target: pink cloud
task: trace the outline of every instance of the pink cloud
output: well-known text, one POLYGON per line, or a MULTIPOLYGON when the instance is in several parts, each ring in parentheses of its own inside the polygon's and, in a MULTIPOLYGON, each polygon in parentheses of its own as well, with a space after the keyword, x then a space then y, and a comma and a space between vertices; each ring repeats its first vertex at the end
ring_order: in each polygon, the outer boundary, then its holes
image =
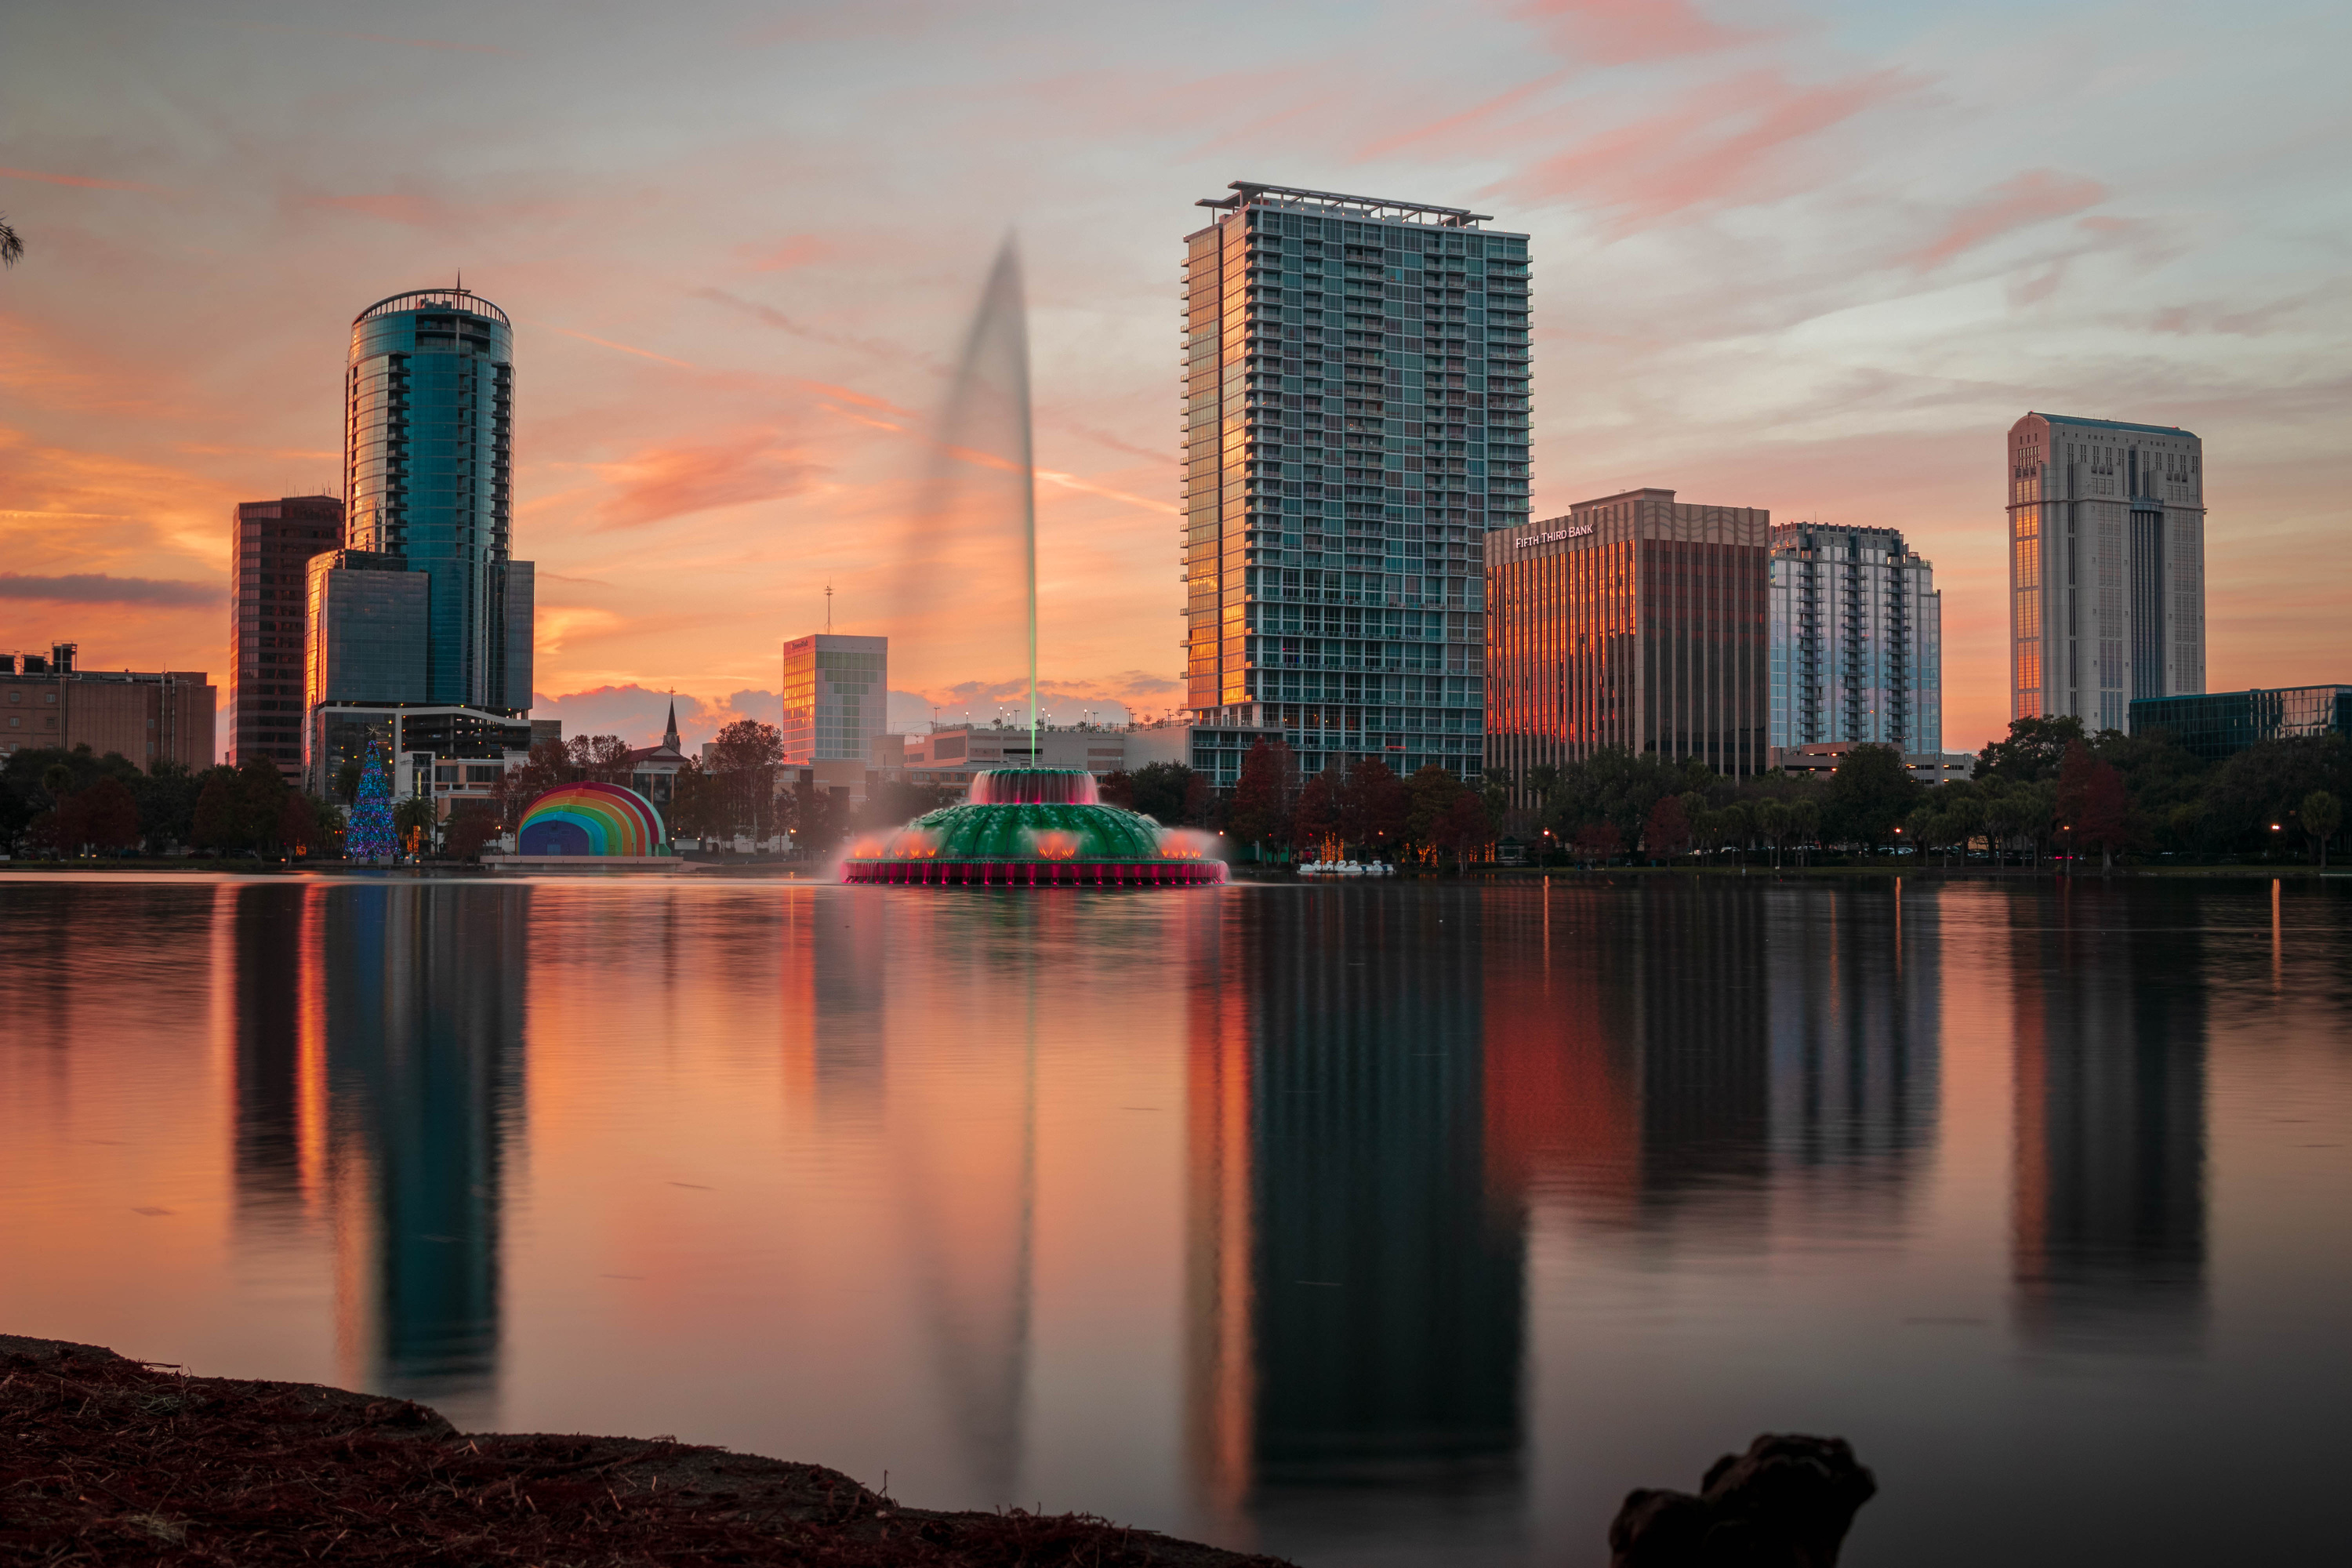
POLYGON ((737 249, 751 270, 774 271, 788 270, 833 258, 838 251, 834 242, 817 236, 797 235, 764 247, 742 246, 737 249))
POLYGON ((748 428, 711 440, 648 447, 621 462, 594 465, 614 493, 598 511, 599 523, 607 529, 640 526, 700 511, 784 497, 807 489, 823 471, 818 465, 780 445, 772 431, 748 428))
POLYGON ((1759 35, 1724 26, 1702 14, 1690 0, 1530 0, 1517 7, 1517 15, 1540 26, 1560 52, 1588 65, 1617 65, 1717 52, 1750 40, 1759 35))
POLYGON ((1890 68, 1816 85, 1797 85, 1777 69, 1766 69, 1697 85, 1670 110, 1591 136, 1492 188, 1517 201, 1576 200, 1615 210, 1620 235, 1687 211, 1758 200, 1785 193, 1790 176, 1783 166, 1799 144, 1912 88, 1914 79, 1890 68))
POLYGON ((2079 213, 2105 200, 2108 191, 2096 181, 2063 175, 2048 169, 2034 169, 2011 177, 1951 215, 1937 236, 1903 259, 1916 271, 1927 272, 1973 248, 2019 229, 2079 213))

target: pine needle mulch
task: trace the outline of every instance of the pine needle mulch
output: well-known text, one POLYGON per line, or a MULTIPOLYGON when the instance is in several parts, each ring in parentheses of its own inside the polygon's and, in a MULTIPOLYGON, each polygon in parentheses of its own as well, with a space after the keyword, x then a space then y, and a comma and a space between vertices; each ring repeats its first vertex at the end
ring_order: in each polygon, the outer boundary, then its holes
POLYGON ((1248 1557, 1079 1515, 929 1512, 902 1508, 834 1470, 673 1442, 541 1435, 462 1435, 426 1406, 311 1385, 193 1377, 92 1347, 0 1335, 0 1563, 132 1565, 427 1564, 572 1568, 790 1563, 835 1568, 904 1563, 948 1568, 1277 1568, 1274 1558, 1248 1557))

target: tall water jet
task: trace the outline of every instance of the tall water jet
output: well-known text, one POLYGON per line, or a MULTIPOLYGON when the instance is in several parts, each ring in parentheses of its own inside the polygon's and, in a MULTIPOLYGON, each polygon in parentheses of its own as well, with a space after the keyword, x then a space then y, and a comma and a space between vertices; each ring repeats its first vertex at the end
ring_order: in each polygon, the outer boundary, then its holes
POLYGON ((975 595, 1001 583, 1004 554, 1018 562, 1018 622, 1025 661, 1033 761, 1039 722, 1035 513, 1033 425, 1024 290, 1016 239, 1008 234, 995 257, 971 323, 942 407, 919 501, 900 558, 896 609, 900 624, 922 626, 922 640, 939 656, 971 669, 1002 659, 1004 619, 993 614, 941 616, 941 597, 951 587, 968 613, 975 595))
MULTIPOLYGON (((1227 868, 1202 834, 1168 830, 1149 816, 1102 804, 1090 773, 1034 766, 978 772, 963 804, 930 813, 892 832, 866 835, 852 844, 840 863, 841 879, 856 884, 1015 887, 1167 887, 1213 885, 1226 880, 1227 868)), ((1009 236, 992 267, 951 385, 906 563, 899 608, 928 628, 940 624, 923 612, 940 577, 941 548, 952 552, 957 521, 979 511, 982 539, 991 537, 992 499, 1017 523, 1028 675, 1030 762, 1040 759, 1035 521, 1033 432, 1024 302, 1017 248, 1009 236)))

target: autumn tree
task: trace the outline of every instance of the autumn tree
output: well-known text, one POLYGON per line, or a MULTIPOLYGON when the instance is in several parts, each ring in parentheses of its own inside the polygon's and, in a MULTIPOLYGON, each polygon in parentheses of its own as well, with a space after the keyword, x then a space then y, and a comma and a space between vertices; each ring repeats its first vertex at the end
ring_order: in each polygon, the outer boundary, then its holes
POLYGON ((1339 826, 1340 837, 1371 859, 1397 854, 1405 837, 1412 803, 1405 785, 1385 763, 1375 758, 1359 758, 1349 769, 1339 796, 1339 826))
POLYGON ((1691 838, 1691 825, 1681 797, 1666 794, 1660 796, 1653 806, 1643 829, 1642 847, 1644 854, 1655 858, 1670 859, 1687 851, 1691 838))
POLYGON ((1437 845, 1454 858, 1457 872, 1465 869, 1467 861, 1495 841, 1495 828, 1479 794, 1464 787, 1456 794, 1437 826, 1437 845))
POLYGON ((2077 848, 2095 847, 2100 852, 2103 871, 2111 869, 2115 852, 2126 847, 2129 828, 2127 798, 2121 774, 2078 740, 2067 745, 2057 777, 2054 804, 2061 829, 2068 833, 2077 848))
POLYGON ((1468 792, 1454 771, 1432 763, 1418 770, 1403 784, 1408 796, 1405 836, 1409 843, 1425 856, 1434 856, 1444 848, 1444 825, 1457 798, 1468 792))
POLYGON ((2342 812, 2339 798, 2326 790, 2313 791, 2304 798, 2297 814, 2305 833, 2311 838, 2321 869, 2326 869, 2328 843, 2342 826, 2342 812))
POLYGON ((1289 842, 1291 819, 1301 788, 1296 753, 1279 739, 1257 741, 1245 755, 1228 811, 1228 832, 1237 844, 1246 844, 1255 849, 1289 842))

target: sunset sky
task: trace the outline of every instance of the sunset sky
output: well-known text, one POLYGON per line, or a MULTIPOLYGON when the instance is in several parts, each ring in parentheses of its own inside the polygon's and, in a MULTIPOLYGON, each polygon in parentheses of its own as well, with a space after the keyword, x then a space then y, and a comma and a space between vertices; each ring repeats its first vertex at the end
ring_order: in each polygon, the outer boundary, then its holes
POLYGON ((517 554, 539 562, 538 712, 642 740, 674 687, 689 742, 738 715, 774 719, 779 642, 822 626, 831 582, 836 630, 891 635, 895 721, 989 713, 1021 688, 1004 552, 935 614, 963 618, 953 637, 896 623, 897 584, 946 379, 995 246, 1016 230, 1027 266, 1038 431, 1043 676, 1058 710, 1161 711, 1178 700, 1178 265, 1201 198, 1241 178, 1475 207, 1535 237, 1535 515, 1636 484, 1795 518, 1900 527, 1935 563, 1945 602, 1947 748, 1976 748, 2006 725, 2002 437, 2029 408, 2189 427, 2206 442, 2210 687, 2352 680, 2344 543, 2351 516, 2351 113, 2341 80, 2352 17, 2341 5, 1740 4, 1643 0, 1286 5, 240 4, 12 0, 0 14, 0 204, 27 252, 0 280, 0 647, 78 640, 89 666, 226 669, 229 521, 236 501, 340 488, 340 384, 351 318, 378 298, 457 276, 517 323, 517 554))

